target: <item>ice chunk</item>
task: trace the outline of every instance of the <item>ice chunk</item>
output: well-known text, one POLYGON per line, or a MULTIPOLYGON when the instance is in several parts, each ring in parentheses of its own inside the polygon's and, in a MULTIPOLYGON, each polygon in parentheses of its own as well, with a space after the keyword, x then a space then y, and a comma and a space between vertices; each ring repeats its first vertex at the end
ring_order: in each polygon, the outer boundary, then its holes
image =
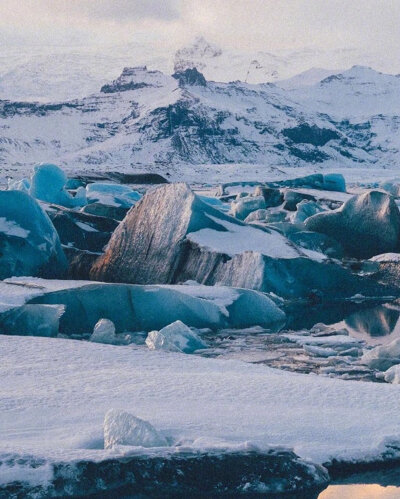
POLYGON ((57 232, 46 214, 37 202, 30 196, 22 191, 0 191, 0 249, 1 253, 0 264, 0 280, 8 277, 26 275, 48 277, 61 277, 66 269, 66 261, 57 232))
POLYGON ((243 220, 252 212, 257 210, 266 208, 266 204, 263 196, 252 197, 251 196, 245 197, 233 202, 231 206, 231 212, 233 216, 241 220, 243 220))
POLYGON ((210 285, 219 284, 274 293, 282 297, 307 296, 314 294, 316 288, 322 295, 341 296, 351 296, 362 291, 364 295, 389 295, 389 288, 352 274, 350 271, 332 263, 319 263, 326 257, 320 253, 302 250, 277 231, 246 224, 206 204, 194 194, 186 184, 169 184, 148 192, 137 206, 129 212, 113 234, 104 254, 93 265, 90 275, 93 280, 145 284, 156 283, 165 284, 183 282, 189 279, 210 285))
POLYGON ((214 302, 186 295, 175 289, 170 289, 157 286, 144 286, 115 284, 111 285, 103 284, 91 284, 74 289, 47 293, 31 300, 35 303, 62 304, 67 307, 61 321, 60 330, 65 335, 90 333, 100 318, 106 318, 114 322, 117 334, 126 331, 145 331, 158 330, 177 320, 181 320, 189 326, 199 328, 208 327, 214 329, 224 327, 227 321, 221 310, 214 302))
POLYGON ((400 364, 400 338, 398 338, 386 345, 378 346, 367 352, 363 355, 361 359, 361 363, 368 365, 370 368, 375 369, 382 371, 385 371, 396 364, 400 364))
POLYGON ((292 223, 301 223, 305 221, 309 217, 321 212, 325 211, 319 204, 313 201, 307 200, 303 200, 297 204, 297 210, 291 217, 292 223))
POLYGON ((58 335, 59 331, 60 318, 64 312, 65 308, 63 305, 33 304, 28 304, 10 310, 0 315, 0 333, 5 334, 27 336, 31 336, 54 337, 58 335))
POLYGON ((108 344, 116 344, 115 326, 113 322, 107 319, 101 318, 96 324, 90 339, 91 342, 101 343, 108 344))
POLYGON ((150 350, 163 350, 176 352, 191 353, 199 349, 206 348, 206 344, 202 341, 200 337, 182 322, 178 320, 158 331, 151 331, 146 338, 146 343, 150 350))
POLYGON ((199 195, 199 198, 204 202, 214 207, 223 211, 229 211, 230 207, 228 203, 224 203, 219 199, 215 197, 210 197, 199 195))
POLYGON ((42 163, 34 167, 34 171, 31 182, 29 193, 37 199, 67 207, 74 207, 86 205, 86 200, 85 189, 79 188, 76 197, 74 197, 64 188, 67 182, 67 177, 61 168, 53 164, 42 163))
POLYGON ((257 210, 252 212, 244 219, 245 223, 248 223, 262 221, 266 220, 267 214, 268 216, 268 211, 265 209, 259 209, 257 210))
POLYGON ((142 197, 140 193, 131 189, 131 188, 125 185, 95 182, 87 185, 86 189, 88 202, 93 203, 101 203, 99 204, 115 207, 130 208, 142 197))
POLYGON ((346 192, 346 187, 345 180, 342 174, 334 173, 328 174, 313 174, 306 176, 269 183, 270 186, 275 187, 289 187, 293 188, 302 187, 308 187, 314 189, 321 189, 331 191, 346 192))
POLYGON ((283 206, 284 209, 290 211, 296 211, 299 204, 303 201, 315 201, 315 197, 309 194, 302 193, 297 191, 287 190, 284 195, 284 200, 285 202, 283 206))
POLYGON ((8 184, 8 190, 20 190, 24 192, 29 193, 30 185, 30 181, 26 178, 24 178, 20 180, 13 180, 9 179, 8 184))
POLYGON ((299 247, 324 254, 332 258, 337 258, 339 259, 343 257, 343 247, 334 239, 324 234, 310 231, 300 231, 296 232, 287 233, 287 237, 299 247))
POLYGON ((307 230, 323 233, 334 238, 343 245, 345 252, 350 256, 358 258, 369 258, 376 255, 388 252, 394 252, 400 249, 400 213, 392 197, 380 191, 371 191, 352 197, 340 208, 336 210, 317 214, 307 219, 305 223, 307 230))
POLYGON ((122 410, 111 409, 106 413, 104 421, 104 449, 110 449, 117 445, 137 446, 146 447, 163 447, 168 445, 166 439, 160 435, 150 423, 122 410))
POLYGON ((345 180, 342 174, 332 173, 328 174, 324 174, 323 176, 323 180, 322 189, 331 191, 346 192, 346 185, 345 180))
POLYGON ((101 252, 106 245, 115 229, 118 225, 118 221, 109 218, 97 216, 64 207, 51 205, 50 207, 45 207, 52 222, 58 233, 61 243, 66 246, 94 252, 101 252))
POLYGON ((400 197, 400 185, 399 181, 393 180, 387 180, 389 181, 382 182, 379 186, 380 188, 384 190, 388 193, 397 198, 400 197))
POLYGON ((386 382, 394 384, 400 384, 400 364, 393 366, 387 370, 384 374, 384 378, 386 382))

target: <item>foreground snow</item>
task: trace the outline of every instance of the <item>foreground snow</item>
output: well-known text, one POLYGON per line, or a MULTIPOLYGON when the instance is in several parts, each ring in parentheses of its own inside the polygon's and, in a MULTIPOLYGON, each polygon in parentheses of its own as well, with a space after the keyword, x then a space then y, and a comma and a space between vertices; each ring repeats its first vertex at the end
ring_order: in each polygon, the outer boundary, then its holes
MULTIPOLYGON (((122 347, 50 338, 0 336, 0 375, 2 389, 0 395, 0 458, 12 454, 31 455, 51 460, 99 459, 118 456, 138 448, 121 447, 104 451, 103 424, 105 414, 112 408, 125 410, 150 422, 160 434, 175 446, 180 445, 191 448, 246 448, 251 443, 262 449, 279 445, 292 447, 302 457, 321 463, 337 458, 347 460, 376 459, 385 448, 385 444, 400 443, 398 416, 400 408, 400 385, 381 385, 337 380, 309 375, 298 375, 240 362, 207 359, 180 354, 148 351, 146 347, 122 347)), ((0 474, 6 482, 12 477, 18 478, 19 469, 6 469, 3 463, 0 474)), ((31 480, 48 479, 48 476, 32 476, 31 480)), ((26 476, 22 465, 20 478, 26 476)))

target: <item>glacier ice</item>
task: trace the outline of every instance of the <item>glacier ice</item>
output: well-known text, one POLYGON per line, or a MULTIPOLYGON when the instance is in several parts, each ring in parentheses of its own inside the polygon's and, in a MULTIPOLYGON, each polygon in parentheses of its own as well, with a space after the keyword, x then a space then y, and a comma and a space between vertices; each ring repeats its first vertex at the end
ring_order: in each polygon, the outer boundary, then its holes
POLYGON ((272 292, 282 297, 307 297, 315 295, 315 289, 322 296, 338 297, 351 296, 361 291, 368 296, 388 294, 388 289, 373 281, 353 274, 348 270, 332 262, 323 262, 325 255, 296 246, 276 230, 246 224, 206 204, 194 194, 186 184, 178 183, 165 185, 147 193, 136 207, 130 211, 112 235, 104 253, 94 264, 90 273, 92 279, 100 281, 123 282, 142 284, 159 283, 163 284, 183 282, 190 280, 209 285, 220 284, 233 287, 254 289, 265 292, 272 292))
POLYGON ((324 174, 323 176, 322 189, 325 190, 331 191, 346 192, 346 183, 344 178, 342 174, 334 173, 330 173, 328 174, 324 174))
POLYGON ((338 173, 330 173, 328 174, 313 174, 301 177, 297 177, 293 179, 289 179, 267 183, 271 187, 305 188, 320 189, 328 191, 346 192, 346 184, 343 175, 338 173))
POLYGON ((85 188, 79 187, 75 197, 70 194, 65 188, 67 181, 67 177, 63 170, 54 164, 45 163, 34 166, 34 172, 32 176, 29 192, 35 198, 45 202, 52 203, 67 207, 78 207, 87 204, 85 188))
POLYGON ((295 224, 298 223, 303 223, 309 217, 321 212, 325 211, 319 204, 313 201, 306 200, 302 200, 297 205, 297 209, 295 213, 291 217, 291 222, 295 224))
POLYGON ((400 363, 398 364, 393 366, 388 369, 384 374, 384 380, 389 383, 396 384, 400 384, 400 363))
POLYGON ((66 261, 57 232, 46 214, 36 200, 23 191, 12 190, 10 191, 0 191, 0 248, 1 252, 0 265, 0 278, 4 279, 11 276, 27 275, 54 278, 62 276, 66 269, 66 261))
POLYGON ((111 183, 107 183, 93 182, 95 183, 88 184, 86 188, 86 195, 89 203, 99 203, 103 205, 115 207, 130 208, 142 197, 140 193, 131 189, 131 188, 125 185, 111 183))
POLYGON ((163 328, 159 331, 150 331, 146 339, 146 344, 150 350, 161 350, 186 353, 192 353, 196 350, 206 348, 207 345, 203 342, 199 336, 182 322, 179 320, 163 328))
MULTIPOLYGON (((285 320, 285 314, 272 300, 265 295, 256 291, 215 286, 184 285, 166 286, 150 286, 115 284, 83 283, 76 287, 54 291, 37 293, 34 298, 29 297, 29 304, 40 304, 63 305, 66 309, 60 320, 60 332, 67 335, 91 333, 99 319, 107 319, 113 322, 117 333, 128 331, 146 331, 159 330, 175 321, 179 320, 191 327, 218 329, 226 327, 243 328, 258 325, 266 328, 275 329, 279 328, 285 320)), ((47 282, 42 280, 44 288, 47 282)))
POLYGON ((284 202, 283 209, 290 211, 296 211, 299 203, 305 200, 311 201, 315 201, 315 197, 311 195, 291 190, 287 190, 284 194, 284 202))
POLYGON ((113 322, 107 319, 102 318, 97 322, 95 326, 92 334, 90 337, 90 341, 92 342, 108 344, 116 344, 115 326, 113 322))
POLYGON ((59 332, 60 319, 66 308, 62 305, 34 304, 27 304, 20 307, 14 308, 4 313, 0 314, 0 332, 3 334, 27 336, 34 336, 53 337, 57 336, 59 332))
POLYGON ((20 190, 29 193, 30 185, 30 180, 26 178, 22 178, 24 179, 17 180, 13 180, 9 179, 7 189, 10 190, 20 190))
POLYGON ((257 210, 266 208, 266 204, 263 196, 250 196, 244 197, 238 200, 233 202, 231 206, 231 212, 233 216, 241 220, 243 220, 252 212, 257 210))
POLYGON ((396 198, 400 197, 400 182, 395 180, 389 180, 381 183, 380 183, 379 187, 384 190, 391 195, 396 198))
POLYGON ((343 249, 340 243, 325 234, 309 231, 300 230, 287 233, 287 236, 292 242, 302 248, 322 253, 331 258, 336 258, 338 259, 343 258, 343 249))
POLYGON ((307 230, 324 233, 341 243, 347 255, 357 258, 368 258, 379 254, 398 251, 400 247, 400 213, 393 198, 389 195, 380 191, 372 190, 351 198, 339 209, 314 215, 305 221, 307 230))
POLYGON ((97 216, 74 209, 70 209, 60 206, 50 205, 44 205, 47 213, 58 233, 61 243, 71 249, 71 247, 94 252, 101 252, 109 240, 118 223, 116 220, 105 217, 97 216))
POLYGON ((245 218, 244 222, 247 223, 257 222, 264 221, 268 215, 268 211, 265 209, 259 209, 255 211, 253 211, 245 218))
POLYGON ((111 449, 117 445, 150 447, 161 447, 168 446, 166 439, 160 435, 154 427, 150 423, 122 410, 111 409, 105 414, 104 425, 104 449, 111 449))
POLYGON ((398 338, 385 345, 381 345, 376 347, 369 351, 365 352, 361 359, 361 362, 369 366, 370 368, 375 369, 382 371, 385 371, 396 364, 400 364, 400 338, 398 338))

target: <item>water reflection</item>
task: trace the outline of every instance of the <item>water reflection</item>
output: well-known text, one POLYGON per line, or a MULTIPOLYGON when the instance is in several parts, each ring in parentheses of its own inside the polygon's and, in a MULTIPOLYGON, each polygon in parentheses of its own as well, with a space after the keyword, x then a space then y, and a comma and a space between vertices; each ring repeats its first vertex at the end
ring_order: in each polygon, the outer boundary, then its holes
POLYGON ((398 306, 394 304, 384 304, 373 308, 360 311, 352 314, 344 320, 346 326, 356 333, 363 335, 371 336, 373 338, 377 338, 385 336, 393 336, 394 333, 399 334, 400 325, 399 322, 400 310, 398 306))
POLYGON ((371 345, 376 345, 387 344, 400 336, 400 303, 397 301, 389 303, 372 305, 368 302, 360 304, 347 302, 331 304, 300 310, 293 309, 288 311, 289 317, 288 327, 292 329, 297 330, 305 328, 308 329, 318 322, 333 326, 338 329, 347 328, 350 335, 362 340, 371 345))
POLYGON ((351 484, 349 485, 331 485, 319 495, 318 499, 400 499, 400 488, 393 486, 386 486, 386 487, 376 484, 351 484))

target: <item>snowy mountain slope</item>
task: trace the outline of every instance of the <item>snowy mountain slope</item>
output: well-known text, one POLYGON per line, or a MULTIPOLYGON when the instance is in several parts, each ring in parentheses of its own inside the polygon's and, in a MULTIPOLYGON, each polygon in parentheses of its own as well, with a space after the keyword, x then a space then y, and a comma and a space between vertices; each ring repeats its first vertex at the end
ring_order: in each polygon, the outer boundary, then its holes
POLYGON ((0 101, 0 165, 14 170, 27 169, 39 161, 52 161, 71 168, 122 169, 138 168, 155 169, 179 178, 179 165, 188 164, 258 163, 278 166, 304 166, 311 164, 346 166, 363 165, 396 165, 400 146, 397 132, 400 121, 400 103, 397 98, 400 84, 400 77, 379 73, 368 68, 355 67, 348 71, 324 79, 316 84, 287 91, 272 84, 253 85, 240 82, 222 83, 206 82, 200 73, 191 70, 171 76, 142 67, 128 68, 115 80, 102 86, 100 91, 85 98, 51 104, 0 101))
POLYGON ((90 94, 98 91, 102 86, 118 76, 121 72, 122 68, 128 65, 134 66, 145 65, 152 69, 159 69, 168 73, 172 72, 173 68, 171 57, 171 52, 168 48, 160 49, 160 45, 156 46, 147 39, 145 44, 139 42, 126 45, 122 47, 104 47, 101 51, 83 47, 77 47, 69 49, 65 47, 57 47, 49 49, 45 47, 31 47, 24 51, 3 47, 4 50, 0 56, 0 99, 48 102, 59 100, 66 100, 85 97, 90 94))
POLYGON ((337 74, 338 74, 344 71, 336 69, 334 70, 330 70, 322 68, 311 68, 294 76, 290 78, 284 80, 276 81, 275 84, 281 88, 288 90, 292 90, 307 86, 311 86, 320 82, 324 79, 337 74))

